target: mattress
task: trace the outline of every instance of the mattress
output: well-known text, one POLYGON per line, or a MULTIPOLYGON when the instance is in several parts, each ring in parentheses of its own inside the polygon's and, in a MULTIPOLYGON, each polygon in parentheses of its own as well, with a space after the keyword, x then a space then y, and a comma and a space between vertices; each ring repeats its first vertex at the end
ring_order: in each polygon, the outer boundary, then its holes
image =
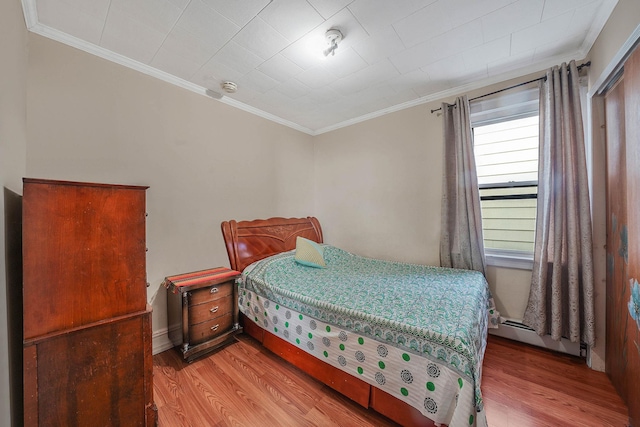
POLYGON ((246 268, 240 280, 239 305, 242 312, 261 327, 320 359, 406 402, 435 422, 452 426, 484 426, 486 422, 480 387, 482 361, 487 340, 487 327, 497 325, 498 317, 484 276, 478 272, 385 261, 361 257, 332 246, 324 245, 325 268, 313 268, 295 263, 295 251, 285 252, 254 263, 246 268))

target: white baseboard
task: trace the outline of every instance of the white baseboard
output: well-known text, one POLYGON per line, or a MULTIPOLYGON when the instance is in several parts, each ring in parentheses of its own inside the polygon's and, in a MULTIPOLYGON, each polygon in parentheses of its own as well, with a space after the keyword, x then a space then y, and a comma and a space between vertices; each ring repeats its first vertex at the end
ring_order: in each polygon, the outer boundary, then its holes
POLYGON ((489 329, 490 334, 537 346, 552 350, 561 352, 577 356, 581 356, 580 347, 580 343, 574 343, 566 339, 559 341, 555 341, 549 336, 540 336, 534 331, 524 325, 518 326, 515 322, 501 323, 497 329, 489 329))
MULTIPOLYGON (((540 336, 532 330, 522 327, 514 326, 509 323, 501 323, 497 329, 489 329, 490 334, 537 346, 577 356, 581 356, 580 349, 580 344, 571 342, 565 339, 558 341, 553 340, 550 336, 540 336)), ((175 347, 169 336, 169 328, 164 328, 153 333, 152 339, 153 343, 153 349, 152 351, 154 355, 175 347)), ((175 327, 171 329, 179 329, 175 327)))
POLYGON ((169 349, 173 348, 174 346, 170 339, 169 340, 168 328, 164 328, 153 333, 152 338, 152 352, 154 355, 160 353, 169 349))

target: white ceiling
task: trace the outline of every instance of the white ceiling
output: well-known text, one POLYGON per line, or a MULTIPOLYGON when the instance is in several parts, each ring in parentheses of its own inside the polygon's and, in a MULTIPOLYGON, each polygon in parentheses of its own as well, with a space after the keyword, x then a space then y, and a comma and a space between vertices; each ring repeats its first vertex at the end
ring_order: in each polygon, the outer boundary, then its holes
POLYGON ((550 67, 561 62, 585 57, 618 0, 94 0, 22 0, 27 26, 35 32, 203 94, 207 88, 224 95, 221 101, 314 135, 372 117, 550 67), (334 56, 323 57, 326 29, 338 28, 345 35, 334 56), (238 84, 235 94, 225 94, 219 85, 227 79, 238 84))

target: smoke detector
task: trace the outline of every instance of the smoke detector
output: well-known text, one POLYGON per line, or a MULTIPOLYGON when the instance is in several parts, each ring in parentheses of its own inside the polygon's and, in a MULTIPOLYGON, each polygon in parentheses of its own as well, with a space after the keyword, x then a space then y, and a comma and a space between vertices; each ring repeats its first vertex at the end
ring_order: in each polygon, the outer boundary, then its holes
POLYGON ((237 90, 237 84, 233 82, 229 81, 226 81, 221 84, 221 88, 227 93, 235 93, 237 90))

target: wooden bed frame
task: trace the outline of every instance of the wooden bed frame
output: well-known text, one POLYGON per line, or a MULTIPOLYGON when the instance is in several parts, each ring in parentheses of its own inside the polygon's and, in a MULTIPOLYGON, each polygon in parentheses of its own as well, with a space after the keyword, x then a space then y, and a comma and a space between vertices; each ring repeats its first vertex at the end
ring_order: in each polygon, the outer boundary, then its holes
MULTIPOLYGON (((434 423, 420 413, 417 409, 353 376, 318 359, 260 327, 241 314, 244 331, 259 341, 268 349, 323 383, 363 406, 372 409, 405 426, 435 427, 434 423)), ((275 254, 295 249, 297 235, 320 243, 324 242, 319 221, 314 216, 305 218, 272 218, 264 220, 240 221, 226 221, 221 224, 222 232, 232 270, 241 271, 251 263, 275 254)))

